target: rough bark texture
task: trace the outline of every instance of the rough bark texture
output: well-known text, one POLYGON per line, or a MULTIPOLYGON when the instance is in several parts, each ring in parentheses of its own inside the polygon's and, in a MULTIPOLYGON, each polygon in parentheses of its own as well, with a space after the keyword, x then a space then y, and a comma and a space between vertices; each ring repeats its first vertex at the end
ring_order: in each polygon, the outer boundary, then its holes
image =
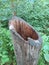
MULTIPOLYGON (((15 52, 16 60, 17 60, 17 65, 37 65, 38 62, 38 57, 39 57, 40 49, 41 49, 41 43, 42 43, 42 41, 39 35, 38 35, 38 39, 37 40, 34 40, 32 38, 29 37, 27 41, 23 39, 24 38, 19 35, 19 33, 16 32, 16 31, 11 29, 12 39, 13 40, 14 52, 15 52)), ((27 24, 27 23, 26 23, 27 24)), ((26 30, 27 31, 27 30, 26 30)), ((37 33, 38 34, 38 33, 37 33)))

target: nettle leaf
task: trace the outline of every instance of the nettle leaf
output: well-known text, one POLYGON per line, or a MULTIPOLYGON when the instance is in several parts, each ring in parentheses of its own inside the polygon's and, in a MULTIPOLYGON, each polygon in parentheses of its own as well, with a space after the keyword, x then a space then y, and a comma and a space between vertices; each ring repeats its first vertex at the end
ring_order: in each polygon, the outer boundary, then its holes
POLYGON ((48 33, 49 32, 49 28, 47 28, 48 33))
POLYGON ((48 41, 48 37, 45 35, 43 35, 42 38, 43 38, 43 42, 48 41))
POLYGON ((9 59, 7 55, 3 55, 1 60, 4 65, 6 62, 9 62, 9 59))
POLYGON ((8 52, 7 51, 3 51, 3 54, 7 54, 8 52))
POLYGON ((44 54, 44 57, 47 62, 49 62, 49 54, 44 54))
POLYGON ((1 52, 0 55, 1 56, 2 56, 1 52))
POLYGON ((46 54, 47 53, 49 52, 49 45, 48 44, 43 46, 43 50, 46 54))

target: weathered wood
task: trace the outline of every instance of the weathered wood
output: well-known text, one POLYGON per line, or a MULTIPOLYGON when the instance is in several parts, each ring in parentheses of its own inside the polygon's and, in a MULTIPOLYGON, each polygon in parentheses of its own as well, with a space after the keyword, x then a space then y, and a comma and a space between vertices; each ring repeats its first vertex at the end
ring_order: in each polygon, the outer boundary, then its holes
MULTIPOLYGON (((41 38, 37 32, 35 31, 37 33, 38 37, 38 39, 37 40, 33 40, 35 39, 28 37, 27 39, 29 40, 25 40, 18 32, 17 33, 15 29, 11 28, 10 27, 9 25, 10 32, 11 31, 13 43, 14 49, 15 54, 17 62, 17 65, 37 65, 38 61, 38 59, 41 47, 42 42, 41 38)), ((32 29, 33 30, 32 26, 29 25, 32 29)), ((27 22, 26 24, 28 25, 27 22)), ((16 20, 17 20, 17 19, 16 18, 16 20)), ((26 31, 27 31, 27 30, 26 29, 26 31)))

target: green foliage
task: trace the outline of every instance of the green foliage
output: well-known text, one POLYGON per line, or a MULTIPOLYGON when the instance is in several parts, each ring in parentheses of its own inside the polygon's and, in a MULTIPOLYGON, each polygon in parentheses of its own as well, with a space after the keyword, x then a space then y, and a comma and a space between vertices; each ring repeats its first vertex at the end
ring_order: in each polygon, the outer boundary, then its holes
POLYGON ((49 37, 45 35, 43 35, 43 48, 42 49, 44 54, 43 54, 46 61, 49 62, 49 37))
POLYGON ((7 28, 8 30, 8 20, 3 20, 5 21, 0 21, 0 26, 4 28, 7 28))
POLYGON ((38 65, 49 65, 49 36, 47 36, 44 34, 42 34, 42 36, 43 42, 41 51, 39 61, 38 65))
POLYGON ((49 29, 48 30, 49 24, 49 1, 47 0, 22 0, 24 1, 20 0, 13 0, 14 5, 14 7, 13 9, 11 5, 12 1, 12 0, 7 0, 9 1, 5 0, 0 0, 0 4, 1 2, 0 7, 0 13, 1 11, 0 16, 0 20, 7 20, 11 18, 12 16, 13 11, 15 11, 17 16, 19 16, 28 22, 33 26, 36 28, 34 29, 38 29, 36 30, 43 32, 48 35, 49 29), (45 30, 46 30, 46 31, 45 32, 45 30))
POLYGON ((6 64, 6 65, 10 65, 12 62, 12 60, 14 64, 15 62, 14 58, 15 60, 14 55, 13 48, 10 36, 9 30, 5 29, 0 27, 0 65, 6 64), (7 64, 7 63, 8 63, 9 64, 7 64))

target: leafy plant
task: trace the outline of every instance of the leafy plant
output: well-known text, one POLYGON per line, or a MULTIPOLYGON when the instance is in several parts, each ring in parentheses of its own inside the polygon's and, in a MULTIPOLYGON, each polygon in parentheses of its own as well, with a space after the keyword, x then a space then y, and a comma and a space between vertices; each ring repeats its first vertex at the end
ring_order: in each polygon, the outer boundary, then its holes
POLYGON ((7 65, 11 64, 12 63, 12 65, 15 63, 15 59, 14 61, 15 57, 13 47, 10 36, 9 30, 2 28, 0 28, 0 65, 6 64, 7 65), (13 61, 14 62, 12 62, 12 61, 13 61))
POLYGON ((49 62, 49 37, 45 35, 42 36, 44 37, 43 40, 44 40, 43 43, 43 48, 42 48, 45 60, 48 62, 49 62))

